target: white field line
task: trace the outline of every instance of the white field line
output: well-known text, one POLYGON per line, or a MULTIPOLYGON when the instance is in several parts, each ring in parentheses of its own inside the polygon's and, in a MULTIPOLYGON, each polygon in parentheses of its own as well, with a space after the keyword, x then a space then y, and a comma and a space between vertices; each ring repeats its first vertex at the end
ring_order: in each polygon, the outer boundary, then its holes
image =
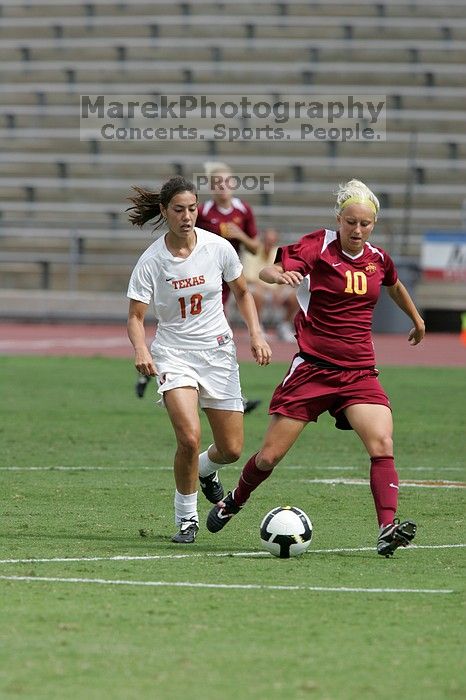
POLYGON ((110 337, 82 338, 64 338, 45 339, 5 340, 0 341, 0 352, 7 351, 21 350, 25 348, 33 350, 43 350, 67 348, 110 348, 123 347, 128 348, 128 353, 131 347, 128 339, 122 334, 122 336, 110 337))
MULTIPOLYGON (((360 469, 360 466, 318 466, 312 467, 308 465, 303 465, 299 464, 297 465, 284 465, 280 468, 284 470, 289 469, 316 471, 325 471, 336 470, 355 471, 360 469)), ((411 466, 404 469, 405 472, 417 471, 421 472, 426 471, 434 471, 437 473, 445 471, 453 471, 466 472, 466 467, 444 466, 417 466, 411 467, 411 466)))
MULTIPOLYGON (((148 561, 168 559, 172 560, 181 559, 207 557, 273 557, 270 553, 263 551, 251 551, 247 552, 196 553, 196 552, 181 554, 151 555, 121 555, 109 556, 75 557, 32 558, 18 559, 0 559, 0 564, 28 564, 51 563, 96 562, 115 561, 115 562, 144 561, 148 561)), ((319 549, 311 549, 306 552, 304 556, 315 554, 338 553, 350 553, 370 551, 375 551, 375 546, 369 547, 343 548, 319 549)), ((398 550, 401 552, 418 550, 423 549, 441 549, 462 548, 466 548, 466 543, 460 543, 456 544, 422 545, 413 544, 408 547, 398 550)))
POLYGON ((62 583, 113 585, 157 587, 196 588, 234 590, 270 590, 324 592, 365 593, 397 593, 432 594, 449 594, 455 592, 451 589, 420 589, 398 588, 373 588, 339 587, 284 585, 244 584, 227 584, 196 582, 182 582, 118 580, 110 579, 73 578, 27 576, 8 576, 0 575, 0 580, 9 581, 62 583))
MULTIPOLYGON (((170 471, 174 468, 171 466, 118 466, 112 465, 103 467, 99 466, 86 465, 80 466, 66 466, 62 465, 46 466, 31 466, 25 467, 11 465, 13 466, 0 466, 0 471, 71 471, 170 471)), ((361 468, 354 466, 325 466, 312 468, 308 465, 284 465, 281 470, 287 470, 326 471, 355 471, 361 468)), ((434 471, 437 475, 445 471, 458 472, 464 472, 466 468, 462 467, 440 466, 442 467, 411 467, 405 471, 417 471, 421 472, 426 471, 434 471)))
POLYGON ((91 466, 64 466, 58 465, 48 467, 44 466, 28 467, 18 467, 14 466, 0 467, 0 471, 25 471, 23 472, 48 471, 52 472, 55 471, 173 471, 173 467, 169 466, 147 467, 142 466, 138 467, 131 467, 111 466, 107 467, 91 466))
MULTIPOLYGON (((400 486, 414 488, 436 488, 461 489, 466 487, 466 483, 460 482, 456 482, 445 480, 418 480, 414 481, 400 480, 399 482, 400 486)), ((300 479, 301 483, 310 483, 334 485, 369 485, 369 481, 366 479, 356 479, 342 478, 324 479, 314 478, 312 479, 300 479)))

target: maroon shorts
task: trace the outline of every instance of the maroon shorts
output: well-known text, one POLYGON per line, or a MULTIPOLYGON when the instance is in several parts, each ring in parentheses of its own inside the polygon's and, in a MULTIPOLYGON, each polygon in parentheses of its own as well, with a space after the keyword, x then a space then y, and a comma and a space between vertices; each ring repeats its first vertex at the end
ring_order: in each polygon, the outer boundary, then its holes
POLYGON ((269 414, 279 414, 294 419, 306 422, 315 422, 323 412, 327 411, 336 419, 336 427, 340 429, 352 429, 343 410, 353 404, 375 404, 384 405, 390 408, 390 402, 378 379, 378 372, 375 368, 357 369, 332 368, 317 366, 305 360, 298 354, 294 359, 283 381, 275 390, 269 406, 269 414))

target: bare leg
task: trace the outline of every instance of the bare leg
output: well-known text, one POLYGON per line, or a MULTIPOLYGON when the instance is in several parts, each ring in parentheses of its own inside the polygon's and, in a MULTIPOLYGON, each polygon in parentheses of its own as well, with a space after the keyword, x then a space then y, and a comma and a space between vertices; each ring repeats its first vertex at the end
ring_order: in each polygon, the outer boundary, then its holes
POLYGON ((363 442, 370 457, 389 455, 393 455, 393 443, 392 439, 393 427, 392 415, 390 410, 387 406, 375 404, 354 404, 345 409, 345 414, 353 428, 363 442))
POLYGON ((283 458, 296 441, 299 436, 307 424, 302 421, 292 419, 278 414, 274 414, 271 419, 261 448, 256 457, 255 463, 259 470, 268 471, 273 469, 283 458))
POLYGON ((253 491, 266 479, 270 476, 275 466, 285 455, 294 443, 306 425, 304 422, 291 419, 278 415, 274 415, 269 425, 261 450, 250 458, 242 470, 237 487, 234 492, 235 503, 239 506, 243 506, 253 491))
POLYGON ((306 425, 305 422, 294 420, 277 414, 272 417, 261 450, 250 458, 243 468, 236 488, 221 501, 212 508, 207 519, 207 527, 210 532, 217 532, 221 530, 246 502, 254 490, 271 475, 274 467, 284 456, 294 443, 306 425))
POLYGON ((357 404, 347 408, 345 413, 350 423, 363 442, 371 458, 370 483, 379 526, 382 527, 392 523, 396 514, 398 503, 398 477, 395 466, 393 455, 392 426, 392 417, 390 409, 386 406, 369 404, 357 404))
POLYGON ((177 491, 181 494, 192 494, 197 491, 198 469, 198 457, 200 442, 201 427, 198 412, 198 397, 197 390, 191 387, 182 387, 165 392, 164 397, 165 404, 170 417, 177 441, 177 448, 174 460, 174 474, 177 491))
POLYGON ((243 446, 244 437, 243 430, 243 414, 239 411, 229 411, 207 408, 205 412, 212 430, 214 440, 214 444, 209 448, 208 455, 209 459, 213 462, 220 465, 230 464, 236 462, 240 457, 243 446))

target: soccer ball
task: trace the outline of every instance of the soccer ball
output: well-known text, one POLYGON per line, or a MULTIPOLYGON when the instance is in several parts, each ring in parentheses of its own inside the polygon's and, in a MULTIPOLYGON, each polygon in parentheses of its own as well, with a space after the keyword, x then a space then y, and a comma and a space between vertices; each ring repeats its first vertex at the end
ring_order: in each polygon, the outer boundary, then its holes
POLYGON ((275 508, 265 515, 260 526, 260 536, 263 547, 273 555, 282 558, 288 558, 302 554, 309 546, 311 542, 313 531, 312 523, 306 513, 297 507, 286 506, 275 508))

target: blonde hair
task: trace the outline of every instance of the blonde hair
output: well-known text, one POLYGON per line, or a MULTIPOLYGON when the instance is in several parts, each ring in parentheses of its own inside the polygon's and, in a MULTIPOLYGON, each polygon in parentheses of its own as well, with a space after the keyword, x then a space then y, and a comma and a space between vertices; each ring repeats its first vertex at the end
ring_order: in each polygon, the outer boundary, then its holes
POLYGON ((204 163, 204 168, 205 174, 209 177, 219 172, 232 173, 231 168, 225 163, 217 161, 208 161, 204 163))
POLYGON ((336 201, 335 212, 338 216, 348 206, 352 204, 362 204, 370 207, 373 211, 375 216, 375 220, 377 220, 377 216, 380 209, 380 204, 378 199, 375 195, 363 182, 356 179, 353 179, 345 183, 340 184, 336 192, 336 201))

